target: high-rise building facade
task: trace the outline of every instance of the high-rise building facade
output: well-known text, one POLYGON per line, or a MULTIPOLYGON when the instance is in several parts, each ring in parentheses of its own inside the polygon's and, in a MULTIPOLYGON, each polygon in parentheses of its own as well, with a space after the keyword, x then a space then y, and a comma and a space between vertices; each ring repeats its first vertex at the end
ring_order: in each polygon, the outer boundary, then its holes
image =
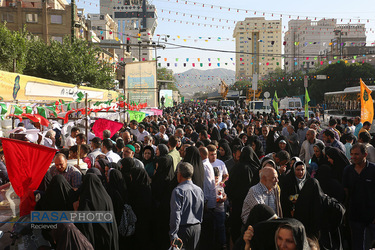
POLYGON ((254 18, 247 18, 243 21, 240 21, 236 24, 233 35, 236 41, 236 76, 237 80, 251 78, 253 74, 257 74, 261 77, 264 76, 273 71, 278 67, 281 67, 281 58, 282 24, 281 20, 267 20, 263 17, 258 17, 254 18))
POLYGON ((118 37, 125 44, 129 44, 133 45, 128 48, 128 52, 130 52, 133 58, 135 58, 140 61, 153 60, 153 49, 141 46, 145 44, 151 43, 157 26, 157 14, 156 7, 152 5, 146 0, 121 0, 117 1, 107 0, 101 0, 100 3, 102 15, 108 14, 118 25, 118 37))
POLYGON ((327 59, 328 55, 334 58, 340 58, 342 55, 342 48, 345 46, 362 46, 366 41, 365 28, 365 24, 348 24, 350 25, 337 24, 337 19, 322 19, 318 21, 306 20, 291 20, 288 24, 288 31, 285 33, 284 68, 287 72, 292 72, 300 70, 307 71, 316 67, 323 59, 327 59), (332 52, 332 48, 336 48, 336 52, 332 52))

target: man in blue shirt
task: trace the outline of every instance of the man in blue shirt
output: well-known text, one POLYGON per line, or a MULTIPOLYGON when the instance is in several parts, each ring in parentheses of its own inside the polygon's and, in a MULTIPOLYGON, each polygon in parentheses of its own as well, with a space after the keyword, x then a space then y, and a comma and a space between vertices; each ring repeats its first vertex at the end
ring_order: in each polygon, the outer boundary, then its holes
POLYGON ((170 230, 169 234, 171 239, 172 246, 177 246, 177 241, 182 242, 185 249, 197 249, 201 231, 201 224, 203 219, 204 201, 204 195, 202 189, 194 184, 191 180, 194 170, 192 164, 185 162, 181 162, 177 167, 177 179, 179 184, 172 192, 170 204, 171 211, 170 214, 170 230))
POLYGON ((361 124, 361 119, 359 116, 355 117, 354 122, 355 129, 354 134, 358 139, 359 130, 360 131, 363 126, 362 122, 361 124))

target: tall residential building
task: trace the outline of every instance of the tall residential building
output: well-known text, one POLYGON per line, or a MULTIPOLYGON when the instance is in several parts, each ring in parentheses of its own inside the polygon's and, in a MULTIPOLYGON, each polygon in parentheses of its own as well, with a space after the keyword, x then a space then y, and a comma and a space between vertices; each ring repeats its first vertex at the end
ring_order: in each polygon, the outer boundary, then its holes
POLYGON ((236 79, 247 79, 253 76, 253 74, 258 74, 262 77, 273 71, 278 67, 281 67, 281 56, 282 20, 267 20, 263 17, 257 17, 255 18, 247 18, 243 21, 237 22, 233 35, 236 40, 236 79))
POLYGON ((300 70, 306 71, 316 67, 321 59, 328 56, 339 57, 342 52, 341 46, 351 46, 365 43, 366 39, 365 30, 365 25, 363 24, 338 25, 336 19, 322 19, 318 21, 306 20, 291 20, 288 24, 288 30, 285 34, 285 48, 284 52, 285 54, 284 67, 287 72, 292 72, 300 70), (332 55, 334 46, 332 44, 336 45, 336 49, 335 56, 332 55))
POLYGON ((100 3, 102 15, 108 14, 118 25, 118 34, 120 39, 125 44, 131 44, 128 49, 132 56, 140 61, 149 60, 153 60, 153 49, 140 46, 146 44, 151 44, 157 25, 157 14, 156 7, 152 5, 146 0, 121 0, 117 1, 107 0, 101 0, 100 3))

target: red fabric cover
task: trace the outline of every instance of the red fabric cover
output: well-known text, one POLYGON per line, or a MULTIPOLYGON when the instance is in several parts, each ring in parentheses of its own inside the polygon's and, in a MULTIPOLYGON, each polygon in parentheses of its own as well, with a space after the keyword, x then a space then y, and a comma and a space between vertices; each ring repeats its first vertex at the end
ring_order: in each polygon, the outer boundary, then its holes
POLYGON ((109 130, 111 131, 111 135, 113 135, 123 127, 123 125, 122 123, 109 120, 100 118, 101 119, 97 119, 94 124, 92 130, 96 136, 102 139, 103 139, 103 131, 105 130, 109 130))
POLYGON ((21 199, 20 210, 21 216, 29 213, 33 210, 34 200, 32 199, 34 190, 38 188, 52 161, 57 150, 47 147, 23 141, 5 138, 0 138, 2 142, 9 179, 15 192, 21 199))

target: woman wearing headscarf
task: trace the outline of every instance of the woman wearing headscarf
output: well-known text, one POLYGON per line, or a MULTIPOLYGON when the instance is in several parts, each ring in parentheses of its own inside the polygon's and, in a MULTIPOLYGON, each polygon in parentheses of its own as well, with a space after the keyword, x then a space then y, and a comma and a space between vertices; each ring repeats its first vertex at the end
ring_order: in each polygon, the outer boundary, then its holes
POLYGON ((317 170, 319 167, 320 166, 324 164, 329 164, 329 163, 326 156, 324 152, 325 146, 322 142, 318 142, 313 146, 314 154, 311 159, 309 163, 310 169, 309 167, 308 172, 314 177, 317 170))
POLYGON ((144 165, 144 167, 150 178, 153 176, 155 169, 155 156, 154 149, 150 146, 145 146, 143 150, 143 157, 142 161, 144 165))
POLYGON ((46 211, 70 211, 74 210, 73 207, 73 202, 75 202, 77 194, 69 183, 64 176, 60 175, 55 175, 52 179, 47 188, 45 193, 36 205, 36 210, 40 209, 46 211))
POLYGON ((128 186, 128 196, 129 204, 131 207, 137 218, 137 221, 135 225, 135 231, 134 235, 127 238, 127 247, 130 249, 144 249, 146 250, 151 249, 152 244, 151 217, 152 214, 158 216, 152 212, 152 200, 151 181, 147 173, 144 168, 134 167, 130 169, 130 182, 128 186))
POLYGON ((231 159, 232 157, 232 152, 230 147, 229 144, 225 143, 219 145, 218 154, 218 159, 219 159, 224 162, 231 159))
MULTIPOLYGON (((92 211, 90 212, 99 211, 114 211, 112 201, 101 182, 101 181, 97 175, 90 173, 85 175, 80 191, 78 211, 92 211)), ((115 250, 119 249, 118 240, 118 232, 116 220, 111 223, 79 223, 76 225, 91 243, 95 249, 104 249, 115 250)))
POLYGON ((291 155, 289 156, 293 156, 293 153, 292 148, 288 140, 285 136, 281 135, 275 140, 274 145, 274 152, 276 152, 276 153, 282 150, 288 151, 287 152, 291 155))
POLYGON ((230 220, 231 232, 232 240, 235 242, 240 235, 240 231, 242 224, 241 216, 244 199, 245 199, 250 187, 258 183, 259 181, 259 175, 260 163, 258 158, 254 151, 250 146, 245 146, 242 151, 240 158, 239 163, 234 166, 229 174, 229 178, 226 183, 225 191, 229 199, 232 204, 232 212, 230 216, 230 220))
POLYGON ((327 159, 330 164, 332 168, 332 173, 334 178, 338 180, 341 184, 342 182, 342 177, 343 171, 346 166, 350 165, 350 163, 346 156, 344 152, 339 149, 335 147, 327 147, 325 152, 327 157, 327 159))
POLYGON ((156 170, 152 178, 151 186, 154 205, 155 208, 153 210, 155 215, 157 215, 153 217, 153 236, 155 236, 153 244, 158 249, 167 249, 170 245, 168 234, 169 228, 170 200, 171 192, 170 186, 173 178, 175 174, 174 173, 173 161, 172 157, 168 154, 168 150, 167 146, 163 144, 159 144, 157 149, 156 170))
MULTIPOLYGON (((264 204, 258 204, 254 206, 250 212, 246 223, 242 230, 241 235, 242 237, 238 238, 236 242, 235 243, 233 250, 243 250, 245 247, 245 241, 243 240, 243 236, 246 230, 250 225, 254 227, 256 225, 261 222, 266 221, 267 221, 278 218, 273 209, 268 206, 264 204)), ((257 249, 254 246, 257 244, 254 244, 253 249, 257 249)), ((264 241, 263 244, 265 244, 264 241)))
POLYGON ((224 128, 223 127, 220 131, 220 135, 221 139, 226 139, 230 144, 233 141, 233 137, 231 136, 229 132, 231 132, 228 129, 224 128))
POLYGON ((261 222, 253 226, 249 226, 245 232, 243 238, 246 243, 245 248, 242 249, 248 250, 252 249, 261 250, 279 250, 283 249, 298 250, 309 250, 311 249, 308 242, 304 225, 299 221, 295 219, 291 218, 284 218, 282 219, 273 219, 261 222))
POLYGON ((342 224, 345 210, 341 204, 337 200, 326 195, 321 188, 317 179, 308 179, 305 184, 299 195, 298 199, 295 206, 295 212, 294 217, 301 222, 302 222, 306 230, 307 236, 311 238, 313 237, 319 239, 320 248, 329 250, 334 249, 343 249, 341 244, 340 227, 342 224))
MULTIPOLYGON (((124 205, 129 202, 128 201, 127 187, 124 179, 121 173, 118 169, 111 168, 108 172, 108 182, 106 190, 111 198, 114 210, 114 213, 117 225, 120 225, 120 223, 124 210, 124 205)), ((120 234, 119 237, 119 243, 120 249, 124 248, 125 244, 125 240, 120 234)))
POLYGON ((203 184, 204 182, 204 178, 205 174, 203 165, 202 160, 200 156, 198 148, 195 147, 195 146, 191 146, 186 149, 186 151, 185 156, 183 160, 183 162, 187 162, 191 164, 193 166, 194 170, 192 181, 194 184, 198 186, 203 190, 204 186, 203 184))
POLYGON ((112 200, 115 215, 117 224, 119 225, 122 215, 124 207, 124 205, 127 201, 127 187, 122 175, 120 171, 116 169, 112 168, 108 171, 108 184, 106 189, 108 193, 112 200))
POLYGON ((139 160, 142 161, 142 158, 143 146, 142 142, 138 141, 136 141, 133 145, 135 149, 135 152, 134 157, 139 160))
POLYGON ((120 170, 127 186, 128 187, 129 187, 131 180, 130 173, 133 168, 136 168, 135 162, 133 158, 127 157, 125 157, 119 161, 119 163, 121 166, 121 170, 120 170))
POLYGON ((213 140, 220 141, 221 138, 220 133, 220 132, 216 126, 212 124, 209 124, 209 130, 211 131, 210 136, 210 140, 213 140))
POLYGON ((101 179, 103 185, 105 186, 107 182, 106 177, 106 170, 108 171, 110 167, 110 162, 106 159, 104 159, 102 158, 95 162, 94 167, 100 170, 101 174, 100 180, 101 179))
POLYGON ((294 218, 293 214, 295 209, 295 204, 298 198, 298 196, 305 183, 307 179, 310 179, 310 176, 307 171, 305 165, 302 161, 298 161, 294 163, 294 164, 290 172, 286 176, 280 184, 281 193, 280 196, 281 201, 281 205, 283 212, 283 217, 294 218))
POLYGON ((235 145, 239 145, 241 148, 245 146, 240 138, 237 137, 236 136, 230 144, 232 146, 232 150, 235 145))
POLYGON ((256 139, 254 140, 253 140, 250 146, 251 146, 258 157, 259 159, 263 158, 265 154, 264 153, 263 146, 261 142, 259 141, 261 140, 256 139))

